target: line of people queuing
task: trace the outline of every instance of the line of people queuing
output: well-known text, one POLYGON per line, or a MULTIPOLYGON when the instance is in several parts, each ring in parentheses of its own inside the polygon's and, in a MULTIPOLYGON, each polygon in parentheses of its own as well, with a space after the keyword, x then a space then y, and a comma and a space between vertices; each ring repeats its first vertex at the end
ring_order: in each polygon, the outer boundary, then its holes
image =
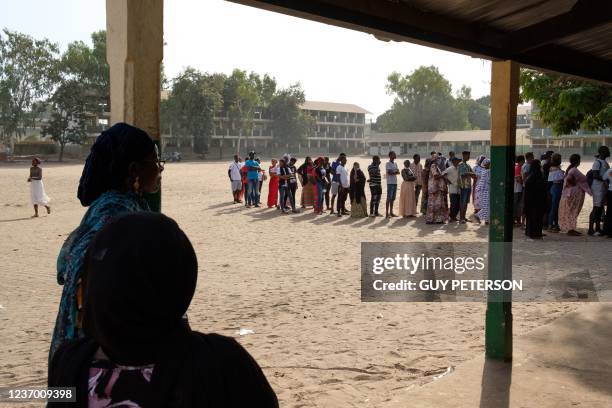
MULTIPOLYGON (((279 160, 273 159, 267 173, 253 151, 244 163, 237 154, 228 169, 234 203, 244 203, 248 207, 259 207, 263 182, 269 178, 267 207, 280 209, 282 213, 301 212, 296 208, 298 184, 301 188, 300 205, 302 209, 313 207, 315 215, 327 212, 338 216, 349 215, 356 218, 384 216, 379 211, 383 190, 383 178, 386 184, 385 217, 416 217, 420 211, 427 224, 462 223, 472 222, 488 224, 490 216, 489 202, 491 161, 483 155, 479 156, 473 166, 469 164, 471 152, 463 151, 460 158, 450 151, 447 157, 433 150, 422 166, 419 154, 413 155, 413 161, 405 160, 400 171, 395 152, 391 151, 382 172, 380 156, 374 156, 365 173, 357 161, 348 170, 346 154, 341 153, 333 163, 328 157, 306 158, 300 166, 296 167, 297 159, 286 154, 279 160), (395 215, 394 208, 399 186, 399 214, 395 215), (370 191, 370 204, 368 208, 365 190, 367 184, 370 191), (469 203, 473 202, 474 212, 468 217, 467 212, 469 203), (345 206, 348 198, 351 204, 350 210, 345 206)), ((514 172, 514 223, 516 227, 522 227, 529 238, 538 239, 544 236, 543 231, 558 232, 563 231, 572 236, 582 235, 576 228, 577 219, 583 206, 585 194, 593 195, 593 209, 589 217, 588 234, 596 236, 612 235, 609 209, 605 211, 606 202, 611 203, 612 175, 607 159, 611 155, 607 146, 601 146, 591 171, 584 175, 579 170, 580 156, 575 154, 570 157, 570 164, 566 170, 562 170, 562 156, 550 151, 537 160, 532 152, 517 157, 514 172)))

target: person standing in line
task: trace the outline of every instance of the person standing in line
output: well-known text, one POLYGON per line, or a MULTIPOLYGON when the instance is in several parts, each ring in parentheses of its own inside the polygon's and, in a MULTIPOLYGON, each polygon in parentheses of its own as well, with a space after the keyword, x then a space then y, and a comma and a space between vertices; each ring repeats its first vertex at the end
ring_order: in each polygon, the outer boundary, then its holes
POLYGON ((516 227, 520 227, 522 224, 523 204, 522 200, 523 196, 523 182, 521 169, 525 162, 525 157, 522 155, 518 155, 515 161, 514 174, 514 194, 513 203, 514 225, 516 227))
POLYGON ((479 193, 480 201, 480 209, 476 216, 479 221, 480 222, 484 221, 486 226, 489 224, 490 212, 490 204, 489 200, 490 186, 490 167, 491 163, 490 159, 484 159, 481 164, 482 170, 479 177, 478 184, 479 193))
POLYGON ((462 224, 468 222, 467 218, 467 209, 472 193, 472 181, 477 178, 468 162, 470 158, 471 151, 463 151, 461 163, 457 167, 459 186, 460 202, 459 219, 462 224))
POLYGON ((259 201, 261 201, 261 193, 263 185, 263 183, 267 178, 267 174, 266 176, 265 170, 261 169, 261 159, 259 158, 255 158, 256 162, 260 165, 260 170, 258 174, 258 185, 259 201))
POLYGON ((241 171, 242 167, 242 164, 238 155, 234 155, 234 161, 229 165, 228 174, 230 180, 234 203, 241 203, 240 196, 242 189, 242 175, 241 171))
MULTIPOLYGON (((593 180, 591 185, 591 189, 593 194, 593 209, 589 217, 589 226, 588 235, 599 236, 603 235, 601 228, 601 220, 604 214, 604 209, 607 192, 604 177, 607 173, 610 167, 606 159, 610 156, 610 149, 606 146, 602 146, 598 149, 599 157, 594 163, 592 167, 592 176, 593 180)), ((610 206, 608 202, 608 211, 610 206)))
POLYGON ((525 197, 525 187, 524 183, 530 170, 531 165, 535 159, 535 156, 533 152, 527 152, 525 155, 525 162, 522 167, 521 172, 521 176, 523 183, 523 203, 522 207, 523 211, 523 224, 526 229, 526 218, 524 201, 525 197))
POLYGON ((437 156, 438 165, 438 169, 441 171, 443 171, 447 166, 447 161, 445 157, 443 156, 441 152, 437 152, 436 156, 437 156))
POLYGON ((337 207, 337 216, 339 217, 349 214, 345 207, 345 203, 349 192, 350 186, 349 174, 346 168, 347 161, 346 157, 341 157, 339 165, 336 167, 336 171, 339 175, 340 185, 339 184, 337 207))
MULTIPOLYGON (((446 168, 450 168, 452 165, 452 161, 454 157, 455 159, 455 152, 451 151, 448 154, 448 160, 446 160, 445 166, 446 168)), ((460 159, 459 161, 461 161, 460 159)))
POLYGON ((314 206, 314 190, 309 175, 313 166, 313 163, 311 157, 307 156, 304 163, 297 169, 297 174, 299 175, 302 188, 301 198, 300 203, 302 208, 314 206))
POLYGON ((546 183, 546 205, 543 222, 543 230, 549 230, 549 217, 552 205, 552 197, 551 193, 552 183, 548 179, 551 166, 551 159, 554 152, 552 151, 548 151, 541 156, 542 171, 545 183, 546 183))
POLYGON ((540 160, 533 160, 530 166, 530 170, 525 179, 524 198, 524 207, 526 219, 525 235, 532 239, 540 239, 545 236, 542 232, 543 228, 543 217, 546 206, 546 187, 541 168, 540 160))
POLYGON ((449 220, 452 222, 458 222, 457 216, 460 212, 460 190, 459 181, 458 164, 461 160, 453 155, 449 161, 451 166, 447 168, 442 172, 443 177, 444 175, 448 181, 448 191, 450 199, 450 216, 449 220))
POLYGON ((570 236, 578 236, 583 235, 577 229, 577 219, 580 213, 584 203, 585 193, 592 195, 592 192, 585 175, 580 172, 579 168, 581 157, 577 154, 570 155, 570 164, 567 169, 565 176, 561 199, 559 206, 559 226, 561 230, 566 232, 570 236))
POLYGON ((246 206, 250 208, 252 206, 259 207, 259 175, 261 170, 259 162, 255 158, 255 151, 250 151, 248 157, 250 158, 245 162, 245 166, 247 170, 247 192, 248 198, 246 206))
POLYGON ((448 219, 448 208, 444 199, 447 189, 447 184, 446 179, 439 168, 439 161, 437 155, 433 155, 430 167, 428 187, 428 198, 426 218, 426 224, 444 224, 448 219))
POLYGON ((338 196, 338 191, 340 183, 339 176, 336 171, 337 166, 340 164, 340 160, 342 157, 346 157, 346 153, 340 153, 339 157, 332 163, 330 167, 331 175, 331 207, 330 214, 334 214, 334 205, 337 194, 338 196))
POLYGON ((608 238, 612 238, 612 168, 609 168, 604 178, 607 183, 608 187, 607 192, 607 209, 604 224, 604 234, 608 236, 608 238))
POLYGON ((330 159, 326 156, 324 160, 323 168, 325 172, 325 182, 324 191, 325 203, 326 207, 325 211, 330 211, 331 207, 330 206, 330 201, 331 179, 332 175, 331 168, 330 159))
POLYGON ((404 169, 402 169, 401 174, 403 180, 400 191, 399 210, 399 215, 405 218, 417 216, 415 193, 415 184, 417 179, 411 168, 411 164, 409 160, 404 160, 404 169))
POLYGON ((248 172, 246 164, 245 166, 246 160, 245 163, 241 163, 241 172, 242 188, 240 194, 244 199, 245 206, 247 207, 252 204, 250 198, 248 190, 248 172))
POLYGON ((371 195, 370 212, 370 217, 382 216, 379 212, 379 207, 382 195, 382 182, 380 168, 381 161, 379 156, 375 155, 372 159, 372 163, 368 167, 369 184, 370 188, 371 195))
MULTIPOLYGON (((295 210, 296 202, 296 194, 298 185, 297 180, 297 170, 295 165, 297 161, 293 156, 289 161, 288 167, 289 173, 289 200, 293 199, 293 204, 292 208, 294 209, 296 213, 300 211, 295 210)), ((285 205, 286 207, 286 202, 285 205)))
POLYGON ((425 215, 427 212, 428 199, 429 193, 428 194, 429 179, 430 171, 432 160, 431 158, 425 160, 425 163, 422 172, 422 183, 421 206, 421 214, 425 215))
POLYGON ((400 172, 396 162, 395 164, 396 155, 394 151, 389 151, 389 160, 386 164, 387 191, 386 206, 386 218, 397 217, 393 212, 393 207, 396 196, 397 190, 397 176, 400 172))
POLYGON ((31 163, 30 174, 27 180, 30 184, 31 200, 34 210, 34 217, 39 217, 38 210, 39 205, 46 207, 47 214, 51 214, 51 208, 49 205, 50 199, 46 194, 42 180, 42 169, 40 166, 41 160, 37 158, 33 158, 31 163))
POLYGON ((548 223, 549 231, 555 233, 560 232, 558 217, 559 206, 562 192, 565 175, 565 172, 561 169, 562 157, 559 153, 554 153, 550 159, 550 163, 547 180, 550 185, 549 190, 551 201, 550 210, 548 216, 548 223))
POLYGON ((416 178, 415 183, 415 205, 418 209, 418 204, 419 198, 422 188, 423 182, 422 177, 423 167, 420 163, 420 155, 416 153, 413 157, 413 161, 410 166, 412 172, 416 178))
POLYGON ((483 161, 487 158, 483 155, 480 155, 476 161, 476 163, 473 169, 476 176, 476 179, 474 183, 474 192, 473 196, 474 210, 474 216, 478 222, 477 215, 481 208, 481 191, 480 189, 481 183, 479 182, 483 172, 484 172, 484 168, 482 165, 483 161))
POLYGON ((364 218, 368 216, 367 207, 367 202, 365 192, 366 177, 360 168, 359 163, 355 162, 350 174, 350 186, 351 208, 351 218, 364 218))
POLYGON ((287 206, 287 201, 291 202, 290 203, 292 212, 295 213, 297 212, 295 205, 295 196, 291 193, 291 189, 290 185, 292 177, 292 172, 289 166, 285 163, 285 159, 281 159, 279 162, 278 174, 279 182, 280 204, 280 208, 283 214, 289 213, 287 206))
POLYGON ((321 156, 315 160, 315 166, 313 170, 312 177, 314 178, 315 194, 315 202, 314 213, 319 215, 323 214, 323 207, 325 196, 324 190, 326 183, 326 172, 324 168, 324 160, 321 156))
POLYGON ((267 203, 268 208, 280 208, 278 204, 279 183, 278 172, 279 167, 277 159, 271 159, 271 165, 269 168, 269 187, 267 203))

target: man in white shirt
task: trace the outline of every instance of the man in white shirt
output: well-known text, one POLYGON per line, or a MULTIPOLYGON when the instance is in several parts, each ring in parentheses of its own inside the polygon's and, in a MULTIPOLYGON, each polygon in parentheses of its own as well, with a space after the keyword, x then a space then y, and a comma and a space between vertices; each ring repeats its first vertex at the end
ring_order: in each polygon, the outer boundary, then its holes
POLYGON ((450 221, 457 222, 457 216, 460 210, 460 191, 459 186, 458 163, 462 160, 457 157, 453 156, 450 160, 450 167, 446 168, 442 173, 450 183, 448 186, 448 190, 450 198, 450 221))
POLYGON ((335 171, 336 175, 339 175, 338 198, 337 205, 337 216, 340 217, 343 215, 349 214, 345 207, 345 203, 349 192, 350 186, 349 174, 346 168, 347 159, 344 155, 339 158, 339 163, 337 166, 335 171))
POLYGON ((230 180, 234 203, 241 203, 240 197, 240 193, 242 189, 242 178, 241 169, 243 165, 240 160, 239 155, 234 155, 234 161, 229 165, 228 174, 230 180))
POLYGON ((389 151, 389 160, 386 164, 387 188, 386 211, 386 218, 393 217, 398 217, 393 212, 393 206, 397 191, 397 175, 400 174, 399 168, 395 162, 396 156, 395 151, 389 151))

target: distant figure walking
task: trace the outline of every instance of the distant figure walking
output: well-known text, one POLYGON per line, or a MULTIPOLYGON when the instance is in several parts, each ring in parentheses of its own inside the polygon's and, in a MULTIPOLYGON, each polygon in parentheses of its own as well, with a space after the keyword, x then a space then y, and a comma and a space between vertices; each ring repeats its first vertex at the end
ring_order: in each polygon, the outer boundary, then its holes
POLYGON ((40 167, 41 161, 37 158, 32 159, 32 166, 30 169, 30 175, 28 179, 30 183, 31 196, 31 200, 35 213, 33 217, 38 217, 38 206, 41 205, 45 207, 49 215, 51 211, 51 207, 49 206, 50 198, 46 194, 42 178, 42 168, 40 167))

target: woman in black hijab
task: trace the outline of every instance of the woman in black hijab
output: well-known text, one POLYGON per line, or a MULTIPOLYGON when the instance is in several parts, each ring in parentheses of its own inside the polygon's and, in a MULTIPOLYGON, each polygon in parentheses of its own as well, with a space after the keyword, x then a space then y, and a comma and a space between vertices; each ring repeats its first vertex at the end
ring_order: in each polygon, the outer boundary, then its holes
POLYGON ((534 160, 531 164, 525 181, 524 194, 524 210, 526 218, 526 227, 525 234, 532 239, 540 239, 545 236, 542 232, 543 226, 543 217, 547 207, 546 198, 546 183, 543 176, 541 165, 539 160, 534 160))
MULTIPOLYGON (((98 406, 165 407, 278 407, 277 399, 259 366, 248 353, 233 339, 215 334, 204 334, 192 331, 183 317, 194 295, 198 271, 196 254, 188 238, 173 220, 159 213, 143 212, 119 216, 108 222, 92 241, 86 257, 84 329, 87 337, 66 344, 58 349, 49 368, 49 387, 76 387, 76 407, 98 406)), ((49 407, 60 407, 69 404, 51 403, 49 407)))
POLYGON ((92 238, 105 224, 111 217, 124 213, 150 210, 142 194, 154 192, 159 189, 163 164, 159 161, 155 144, 145 131, 124 123, 118 123, 105 131, 96 139, 87 158, 79 184, 77 195, 82 205, 89 208, 77 229, 71 233, 61 248, 57 262, 57 281, 63 288, 59 309, 53 334, 49 356, 50 361, 54 352, 63 342, 82 337, 82 301, 83 287, 81 283, 84 256, 92 238))

